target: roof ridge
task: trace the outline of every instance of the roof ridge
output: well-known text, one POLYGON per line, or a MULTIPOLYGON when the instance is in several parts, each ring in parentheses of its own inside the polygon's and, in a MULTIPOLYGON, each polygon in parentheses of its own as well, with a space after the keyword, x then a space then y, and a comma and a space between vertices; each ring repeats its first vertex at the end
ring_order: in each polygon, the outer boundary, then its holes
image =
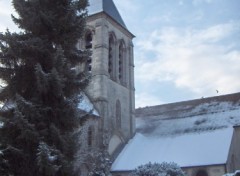
POLYGON ((175 113, 179 111, 183 112, 186 111, 188 112, 193 109, 199 107, 203 105, 209 104, 209 106, 215 106, 219 105, 219 103, 229 102, 232 103, 233 108, 235 106, 239 107, 240 105, 240 93, 232 93, 234 94, 229 94, 218 96, 211 97, 186 101, 172 103, 159 105, 145 107, 136 109, 136 117, 144 115, 145 116, 157 115, 169 113, 175 113), (215 101, 215 105, 214 103, 215 101))

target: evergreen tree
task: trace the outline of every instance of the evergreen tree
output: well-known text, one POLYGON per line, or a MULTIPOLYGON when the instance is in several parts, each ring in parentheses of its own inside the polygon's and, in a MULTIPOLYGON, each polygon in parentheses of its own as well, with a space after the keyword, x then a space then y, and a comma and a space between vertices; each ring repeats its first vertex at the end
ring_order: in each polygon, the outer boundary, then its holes
POLYGON ((89 172, 89 176, 109 176, 111 175, 110 171, 112 162, 111 162, 109 153, 108 152, 105 147, 105 149, 96 150, 91 153, 91 156, 88 157, 89 164, 91 168, 91 171, 89 172))
POLYGON ((0 111, 0 118, 3 124, 0 128, 0 175, 6 176, 10 175, 25 176, 51 176, 55 175, 60 176, 69 176, 74 175, 73 168, 73 164, 75 149, 74 129, 78 128, 80 119, 77 106, 80 100, 79 94, 86 86, 88 82, 88 78, 84 72, 76 73, 73 65, 85 62, 89 54, 87 51, 80 51, 75 48, 78 39, 81 38, 84 31, 85 21, 87 14, 86 8, 88 4, 88 0, 13 0, 12 3, 19 17, 12 16, 13 21, 18 25, 21 30, 19 33, 12 33, 7 30, 5 33, 0 33, 0 78, 1 82, 0 95, 0 103, 5 104, 0 111))

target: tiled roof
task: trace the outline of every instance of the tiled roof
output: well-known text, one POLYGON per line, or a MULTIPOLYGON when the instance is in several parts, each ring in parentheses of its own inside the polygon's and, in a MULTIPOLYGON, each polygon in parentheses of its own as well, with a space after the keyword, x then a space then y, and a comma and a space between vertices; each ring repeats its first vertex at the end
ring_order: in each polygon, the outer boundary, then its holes
POLYGON ((118 11, 113 1, 111 0, 89 0, 89 4, 88 11, 89 16, 102 12, 106 13, 108 15, 114 20, 118 23, 123 27, 127 29, 127 28, 118 11))

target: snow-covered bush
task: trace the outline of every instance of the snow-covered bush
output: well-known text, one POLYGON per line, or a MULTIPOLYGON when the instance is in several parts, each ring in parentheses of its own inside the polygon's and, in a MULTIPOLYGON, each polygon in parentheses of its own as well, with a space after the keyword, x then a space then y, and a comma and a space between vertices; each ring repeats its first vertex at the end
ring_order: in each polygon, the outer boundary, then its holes
POLYGON ((153 163, 155 164, 150 163, 143 165, 139 166, 132 174, 132 176, 185 176, 184 172, 181 169, 176 163, 168 163, 164 162, 160 164, 158 163, 153 163))

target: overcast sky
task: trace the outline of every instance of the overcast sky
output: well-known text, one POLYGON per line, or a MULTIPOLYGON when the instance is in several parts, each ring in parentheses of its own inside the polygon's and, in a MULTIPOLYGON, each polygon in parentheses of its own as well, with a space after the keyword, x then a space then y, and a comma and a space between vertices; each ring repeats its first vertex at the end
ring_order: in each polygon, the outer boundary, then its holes
POLYGON ((136 107, 153 105, 180 101, 212 96, 216 96, 240 91, 240 0, 114 0, 129 30, 137 36, 134 40, 135 48, 135 65, 136 107))
MULTIPOLYGON (((160 104, 220 95, 239 92, 240 90, 240 0, 114 0, 115 3, 128 29, 137 36, 134 40, 135 50, 135 76, 136 98, 136 107, 141 107, 160 104)), ((0 31, 5 31, 6 26, 12 31, 17 29, 11 21, 10 15, 12 12, 10 0, 0 0, 0 31)))

